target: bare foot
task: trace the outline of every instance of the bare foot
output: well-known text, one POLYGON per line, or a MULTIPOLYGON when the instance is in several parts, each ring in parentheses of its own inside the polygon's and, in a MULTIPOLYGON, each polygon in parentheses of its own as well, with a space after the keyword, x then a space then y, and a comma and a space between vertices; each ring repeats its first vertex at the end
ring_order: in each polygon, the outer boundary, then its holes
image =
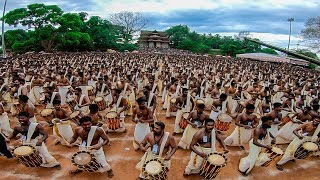
POLYGON ((82 172, 82 170, 76 169, 77 170, 73 170, 69 171, 70 175, 75 175, 81 172, 82 172))
POLYGON ((112 178, 114 175, 112 170, 109 170, 107 173, 109 178, 112 178))

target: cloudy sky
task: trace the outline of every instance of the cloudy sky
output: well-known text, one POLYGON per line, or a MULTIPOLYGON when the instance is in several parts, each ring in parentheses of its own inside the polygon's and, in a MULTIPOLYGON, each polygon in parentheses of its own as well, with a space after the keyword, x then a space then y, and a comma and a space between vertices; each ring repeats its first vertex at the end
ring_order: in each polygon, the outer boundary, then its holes
MULTIPOLYGON (((320 0, 134 0, 46 0, 7 0, 7 11, 17 8, 24 7, 29 4, 34 3, 57 4, 66 12, 78 12, 85 11, 90 15, 98 15, 104 18, 108 18, 109 14, 124 11, 129 11, 142 12, 150 20, 151 24, 147 29, 154 30, 165 30, 172 26, 181 24, 190 26, 191 30, 200 33, 209 33, 227 35, 231 35, 238 34, 239 31, 250 31, 252 36, 269 43, 283 47, 286 47, 288 42, 289 26, 287 19, 291 17, 295 19, 292 25, 292 40, 291 47, 296 49, 298 41, 303 46, 301 42, 300 33, 304 27, 304 23, 308 18, 318 16, 320 7, 320 0)), ((5 0, 1 0, 1 6, 3 6, 5 0)), ((2 7, 0 12, 2 15, 2 7)))

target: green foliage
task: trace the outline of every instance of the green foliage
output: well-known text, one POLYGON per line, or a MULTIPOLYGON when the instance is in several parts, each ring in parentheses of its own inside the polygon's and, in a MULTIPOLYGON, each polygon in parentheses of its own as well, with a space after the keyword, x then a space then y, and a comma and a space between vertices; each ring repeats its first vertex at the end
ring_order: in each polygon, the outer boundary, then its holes
POLYGON ((320 60, 319 59, 316 53, 314 53, 306 49, 300 49, 294 52, 307 56, 312 58, 316 59, 320 60))
POLYGON ((260 52, 270 54, 278 55, 278 53, 274 50, 270 48, 264 48, 260 50, 262 51, 260 52))
POLYGON ((310 63, 309 66, 310 69, 315 69, 319 66, 313 63, 310 63))
POLYGON ((167 34, 173 46, 173 47, 177 47, 183 40, 187 38, 188 35, 190 30, 188 26, 184 25, 177 25, 172 27, 167 30, 166 31, 167 34))

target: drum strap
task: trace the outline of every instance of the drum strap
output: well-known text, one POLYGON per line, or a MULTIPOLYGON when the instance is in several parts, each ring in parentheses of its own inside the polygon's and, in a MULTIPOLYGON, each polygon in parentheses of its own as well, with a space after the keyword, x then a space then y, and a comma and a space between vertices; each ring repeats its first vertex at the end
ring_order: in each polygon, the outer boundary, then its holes
POLYGON ((92 142, 93 138, 97 128, 97 126, 91 126, 91 128, 88 135, 87 139, 87 143, 86 146, 90 146, 92 142))
POLYGON ((150 107, 152 99, 153 99, 154 93, 152 91, 149 95, 148 102, 147 106, 150 107))
POLYGON ((4 87, 7 83, 3 83, 0 89, 0 93, 4 87))
POLYGON ((77 105, 82 105, 82 102, 85 96, 83 93, 80 98, 78 103, 80 103, 77 105))
POLYGON ((33 135, 37 125, 39 124, 37 123, 30 123, 28 130, 26 142, 29 143, 30 143, 32 136, 33 135))
POLYGON ((222 102, 221 113, 226 113, 226 108, 227 100, 226 100, 222 102))
POLYGON ((160 148, 159 152, 159 156, 162 157, 162 154, 166 143, 169 135, 169 132, 165 132, 162 142, 160 148))
POLYGON ((154 83, 152 88, 151 93, 154 93, 155 90, 157 85, 158 84, 154 83))
POLYGON ((215 142, 216 140, 215 130, 213 129, 211 133, 211 152, 216 152, 215 142))
POLYGON ((120 95, 117 101, 116 107, 116 111, 117 111, 119 107, 123 96, 120 95))
POLYGON ((51 98, 50 103, 52 106, 53 102, 53 101, 55 97, 58 92, 53 92, 51 98))

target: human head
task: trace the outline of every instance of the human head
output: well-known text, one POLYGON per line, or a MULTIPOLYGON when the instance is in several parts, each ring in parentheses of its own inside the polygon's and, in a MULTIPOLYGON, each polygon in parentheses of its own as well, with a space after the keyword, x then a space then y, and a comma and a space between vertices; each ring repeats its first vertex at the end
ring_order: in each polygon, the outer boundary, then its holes
POLYGON ((19 103, 23 104, 27 103, 29 98, 27 97, 29 96, 24 95, 20 95, 19 98, 19 103))
POLYGON ((97 113, 99 110, 99 108, 97 104, 90 104, 89 107, 90 113, 93 114, 97 113))
POLYGON ((183 95, 185 98, 188 94, 188 89, 187 88, 183 88, 182 91, 183 91, 183 95))
POLYGON ((205 104, 201 103, 197 105, 197 112, 198 114, 202 114, 205 108, 205 104))
POLYGON ((137 102, 140 109, 145 109, 146 107, 146 99, 143 97, 141 97, 137 99, 137 102))
POLYGON ((282 104, 278 102, 277 102, 273 104, 275 110, 277 111, 281 111, 282 107, 282 104))
POLYGON ((318 112, 320 106, 317 104, 313 104, 312 107, 313 110, 317 112, 318 112))
POLYGON ((61 108, 60 103, 61 105, 61 101, 56 99, 55 100, 54 99, 52 103, 55 109, 58 110, 61 108))
POLYGON ((158 121, 154 123, 154 129, 153 130, 155 135, 159 135, 162 134, 163 131, 164 133, 165 125, 163 122, 158 121))
POLYGON ((215 123, 216 122, 212 119, 211 118, 207 118, 206 120, 205 118, 205 130, 206 132, 210 132, 214 129, 215 123))
POLYGON ((265 128, 271 128, 272 123, 273 125, 273 121, 270 117, 264 116, 261 118, 262 123, 262 127, 265 128))
POLYGON ((20 112, 17 117, 19 121, 19 123, 23 126, 29 125, 30 124, 29 117, 30 116, 28 112, 23 112, 25 111, 21 112, 20 112))
POLYGON ((225 101, 227 99, 227 95, 224 93, 222 93, 219 97, 219 98, 221 101, 225 101))
POLYGON ((83 117, 79 120, 79 122, 81 127, 86 131, 90 131, 92 124, 92 118, 89 116, 85 116, 83 117))
POLYGON ((83 90, 79 87, 76 87, 75 90, 75 94, 77 95, 81 95, 82 91, 83 90))
POLYGON ((311 110, 311 107, 308 106, 303 108, 303 112, 304 114, 308 114, 311 110))
POLYGON ((255 106, 252 104, 247 104, 246 106, 246 110, 247 114, 252 114, 254 112, 255 106))

